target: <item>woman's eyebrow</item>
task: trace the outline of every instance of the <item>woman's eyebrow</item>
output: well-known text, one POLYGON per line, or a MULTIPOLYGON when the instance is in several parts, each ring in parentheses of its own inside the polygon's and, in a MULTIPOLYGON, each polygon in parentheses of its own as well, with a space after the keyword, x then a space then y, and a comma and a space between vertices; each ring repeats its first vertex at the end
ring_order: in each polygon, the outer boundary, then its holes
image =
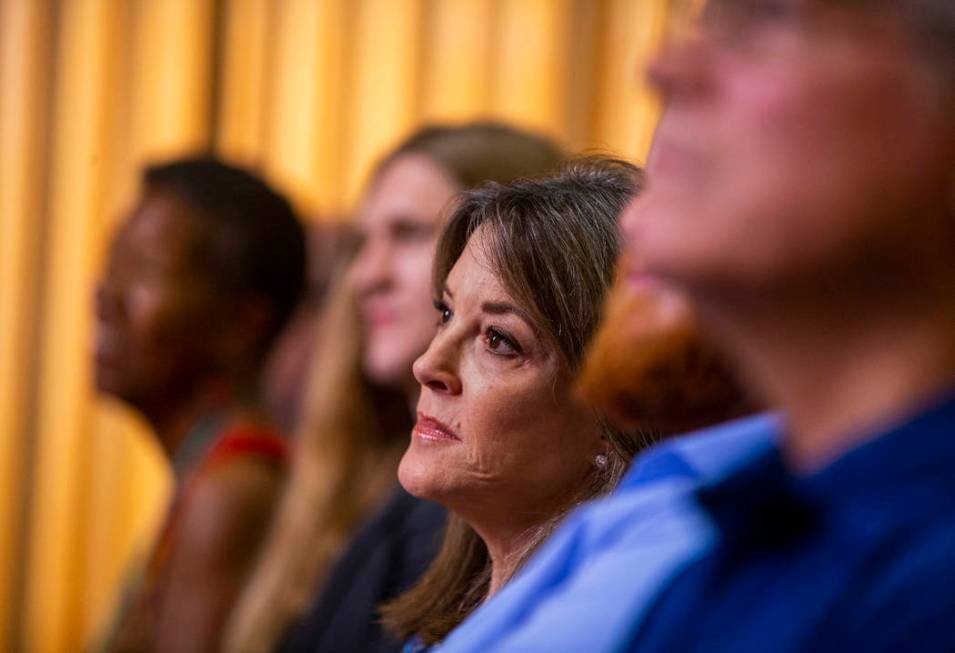
POLYGON ((504 302, 490 302, 486 301, 481 304, 482 311, 494 314, 515 313, 519 313, 518 309, 510 303, 504 302))
POLYGON ((530 325, 534 325, 528 314, 518 307, 508 302, 499 302, 487 301, 481 303, 481 310, 486 313, 495 315, 512 314, 523 320, 530 325))

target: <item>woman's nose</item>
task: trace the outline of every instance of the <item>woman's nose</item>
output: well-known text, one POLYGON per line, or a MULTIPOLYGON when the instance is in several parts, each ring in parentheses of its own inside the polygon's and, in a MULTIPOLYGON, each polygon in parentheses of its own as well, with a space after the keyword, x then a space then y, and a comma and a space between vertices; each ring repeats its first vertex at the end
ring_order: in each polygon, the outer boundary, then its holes
POLYGON ((426 352, 419 357, 413 364, 413 373, 417 381, 423 386, 438 394, 456 395, 462 392, 462 384, 456 368, 456 358, 451 350, 453 346, 444 335, 444 333, 437 333, 426 352))
POLYGON ((391 266, 391 254, 387 245, 373 242, 366 241, 359 251, 351 266, 350 275, 352 285, 359 294, 366 294, 389 287, 392 281, 391 266))
POLYGON ((94 301, 95 315, 98 320, 103 321, 114 318, 119 313, 120 305, 119 293, 114 282, 104 278, 99 281, 95 289, 94 296, 94 301))

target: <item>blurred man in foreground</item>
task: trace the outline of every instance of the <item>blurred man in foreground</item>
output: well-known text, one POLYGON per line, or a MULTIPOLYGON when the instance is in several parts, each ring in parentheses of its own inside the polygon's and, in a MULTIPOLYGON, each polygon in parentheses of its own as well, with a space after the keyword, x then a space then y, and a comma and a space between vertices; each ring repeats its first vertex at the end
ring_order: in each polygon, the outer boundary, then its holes
POLYGON ((635 263, 628 274, 634 286, 666 282, 689 293, 705 324, 742 365, 755 390, 783 413, 783 420, 729 425, 650 452, 636 465, 618 495, 584 510, 539 557, 561 558, 561 566, 532 561, 509 595, 534 585, 533 600, 510 602, 507 589, 450 637, 442 651, 690 651, 954 650, 955 579, 955 358, 955 5, 947 0, 844 2, 817 0, 712 0, 697 23, 664 51, 649 74, 667 103, 648 166, 648 188, 624 219, 635 263), (694 483, 679 485, 673 475, 695 450, 707 467, 694 483), (755 437, 746 451, 727 446, 727 433, 755 437))

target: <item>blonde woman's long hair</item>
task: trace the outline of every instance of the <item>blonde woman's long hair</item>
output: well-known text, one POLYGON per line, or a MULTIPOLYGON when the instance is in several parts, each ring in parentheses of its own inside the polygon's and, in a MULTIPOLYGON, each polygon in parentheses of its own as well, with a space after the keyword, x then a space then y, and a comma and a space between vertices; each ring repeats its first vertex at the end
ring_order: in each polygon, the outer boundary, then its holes
POLYGON ((305 610, 316 589, 348 543, 357 525, 379 506, 395 482, 395 468, 406 443, 399 433, 410 426, 405 396, 369 386, 361 370, 361 327, 354 298, 345 279, 344 270, 339 270, 318 328, 318 343, 308 383, 304 415, 296 436, 294 464, 272 529, 264 545, 260 562, 234 611, 224 637, 224 650, 234 653, 264 653, 273 649, 290 622, 305 610))
MULTIPOLYGON (((296 454, 289 479, 273 525, 251 578, 238 602, 222 639, 226 653, 265 653, 274 649, 291 623, 304 612, 361 523, 379 507, 396 483, 397 464, 406 446, 412 420, 406 396, 395 391, 371 386, 362 372, 361 324, 353 297, 345 281, 346 261, 339 272, 318 328, 318 342, 307 390, 302 424, 296 431, 296 454)), ((539 176, 555 170, 563 158, 562 150, 549 139, 491 121, 458 125, 432 125, 418 130, 378 163, 369 182, 370 187, 390 164, 406 154, 423 154, 435 162, 463 191, 487 181, 506 182, 517 178, 539 176)))

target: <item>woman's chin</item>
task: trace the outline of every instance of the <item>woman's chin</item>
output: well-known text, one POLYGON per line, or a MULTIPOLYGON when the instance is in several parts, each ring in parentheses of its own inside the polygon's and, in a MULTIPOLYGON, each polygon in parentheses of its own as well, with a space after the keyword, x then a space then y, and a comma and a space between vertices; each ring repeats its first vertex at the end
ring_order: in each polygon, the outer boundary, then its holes
POLYGON ((440 502, 441 495, 439 479, 435 478, 435 470, 440 468, 436 461, 430 462, 425 458, 431 458, 415 451, 415 443, 413 442, 401 460, 398 470, 398 479, 403 488, 410 494, 418 498, 440 502))

